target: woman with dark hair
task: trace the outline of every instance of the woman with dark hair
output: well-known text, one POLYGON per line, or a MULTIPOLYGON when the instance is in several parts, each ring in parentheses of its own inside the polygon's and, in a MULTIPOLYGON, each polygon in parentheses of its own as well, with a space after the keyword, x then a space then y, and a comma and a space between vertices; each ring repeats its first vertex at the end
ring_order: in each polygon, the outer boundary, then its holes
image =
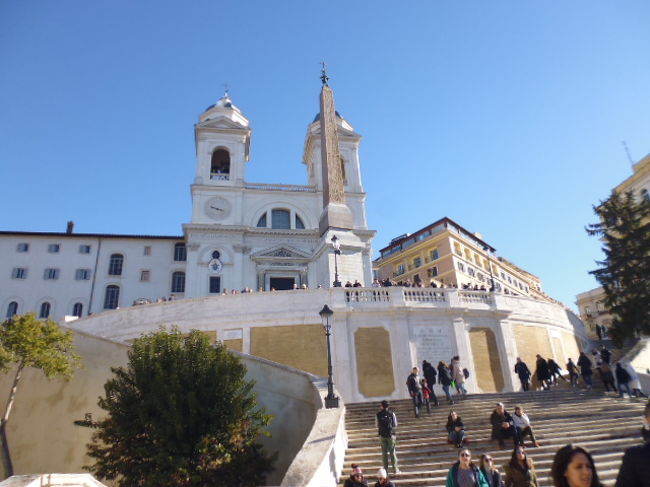
POLYGON ((483 473, 488 483, 489 487, 504 487, 504 482, 501 477, 501 473, 499 471, 494 465, 494 461, 491 455, 487 454, 482 454, 480 457, 480 463, 479 463, 481 472, 483 473))
POLYGON ((524 446, 517 446, 513 451, 510 462, 504 466, 505 470, 505 487, 538 487, 538 483, 536 474, 532 459, 528 458, 524 446))
POLYGON ((598 477, 593 459, 588 451, 581 447, 568 444, 557 451, 555 455, 551 469, 551 475, 554 487, 602 487, 598 477))
POLYGON ((448 434, 448 441, 454 444, 457 448, 461 448, 463 443, 465 440, 465 432, 463 423, 461 417, 453 410, 449 413, 447 422, 446 427, 448 434))
POLYGON ((447 478, 446 487, 459 487, 463 486, 482 487, 490 487, 485 477, 481 471, 471 460, 471 453, 466 447, 459 450, 458 460, 450 469, 447 478))

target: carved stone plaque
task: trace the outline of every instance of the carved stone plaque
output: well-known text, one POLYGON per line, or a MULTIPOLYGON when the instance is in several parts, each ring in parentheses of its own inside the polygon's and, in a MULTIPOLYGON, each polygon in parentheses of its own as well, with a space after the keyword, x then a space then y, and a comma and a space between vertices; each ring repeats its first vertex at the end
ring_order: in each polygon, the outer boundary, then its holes
POLYGON ((451 326, 434 326, 418 325, 413 327, 413 339, 416 347, 418 368, 424 359, 436 366, 441 359, 449 364, 449 362, 454 353, 452 345, 451 326))

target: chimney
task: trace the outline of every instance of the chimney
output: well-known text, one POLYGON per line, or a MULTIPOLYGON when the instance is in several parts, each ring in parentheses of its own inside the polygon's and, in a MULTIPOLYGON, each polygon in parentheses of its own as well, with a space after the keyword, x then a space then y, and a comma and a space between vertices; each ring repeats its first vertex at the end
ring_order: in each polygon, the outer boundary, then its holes
POLYGON ((72 234, 74 229, 74 221, 68 221, 67 224, 66 233, 68 234, 72 234))

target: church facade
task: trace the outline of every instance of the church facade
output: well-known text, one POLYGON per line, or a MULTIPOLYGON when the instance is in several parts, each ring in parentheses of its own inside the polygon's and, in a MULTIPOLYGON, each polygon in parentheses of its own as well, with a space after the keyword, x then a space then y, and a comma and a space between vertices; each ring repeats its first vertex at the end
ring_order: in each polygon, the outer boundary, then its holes
POLYGON ((308 125, 303 158, 307 176, 305 185, 251 183, 246 180, 246 167, 250 160, 251 129, 248 119, 226 94, 201 114, 195 127, 196 169, 192 190, 192 219, 183 226, 183 236, 151 236, 75 233, 70 222, 66 232, 0 232, 0 251, 7 257, 0 262, 0 312, 3 318, 34 311, 41 318, 60 319, 67 315, 81 317, 98 312, 166 299, 194 298, 244 290, 261 291, 329 287, 336 277, 369 285, 372 279, 371 244, 375 232, 368 229, 359 157, 360 137, 349 122, 335 112, 332 90, 325 84, 321 113, 308 125), (334 242, 338 249, 335 263, 334 242))

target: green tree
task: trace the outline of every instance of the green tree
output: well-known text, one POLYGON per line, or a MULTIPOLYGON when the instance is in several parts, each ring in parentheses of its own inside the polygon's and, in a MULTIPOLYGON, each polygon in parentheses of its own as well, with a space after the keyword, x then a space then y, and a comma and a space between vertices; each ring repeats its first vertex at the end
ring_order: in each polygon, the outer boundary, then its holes
POLYGON ((169 332, 164 329, 137 339, 128 353, 128 366, 111 369, 114 375, 105 385, 105 397, 100 397, 99 406, 109 414, 100 423, 87 452, 96 463, 86 468, 102 479, 118 480, 120 487, 225 485, 232 486, 256 486, 264 483, 267 474, 272 471, 273 457, 266 456, 256 441, 272 418, 257 406, 252 382, 245 381, 246 366, 221 344, 211 345, 207 336, 198 330, 183 336, 176 328, 169 332))
POLYGON ((634 337, 639 333, 650 336, 650 202, 644 198, 636 198, 631 192, 623 194, 614 193, 599 205, 594 207, 594 211, 600 219, 599 223, 588 225, 586 230, 589 235, 599 237, 603 244, 605 259, 596 263, 601 267, 589 273, 594 275, 603 288, 606 296, 604 304, 613 316, 610 334, 617 344, 622 344, 626 339, 634 337))
POLYGON ((15 400, 22 373, 25 367, 30 367, 41 370, 48 379, 59 377, 68 380, 72 377, 74 371, 80 364, 80 357, 74 353, 73 338, 73 332, 62 330, 57 323, 51 320, 38 320, 34 313, 23 315, 17 315, 5 321, 0 328, 0 370, 5 373, 16 367, 13 383, 0 425, 0 434, 2 438, 5 468, 5 473, 9 476, 13 475, 13 470, 7 438, 6 429, 15 400))

